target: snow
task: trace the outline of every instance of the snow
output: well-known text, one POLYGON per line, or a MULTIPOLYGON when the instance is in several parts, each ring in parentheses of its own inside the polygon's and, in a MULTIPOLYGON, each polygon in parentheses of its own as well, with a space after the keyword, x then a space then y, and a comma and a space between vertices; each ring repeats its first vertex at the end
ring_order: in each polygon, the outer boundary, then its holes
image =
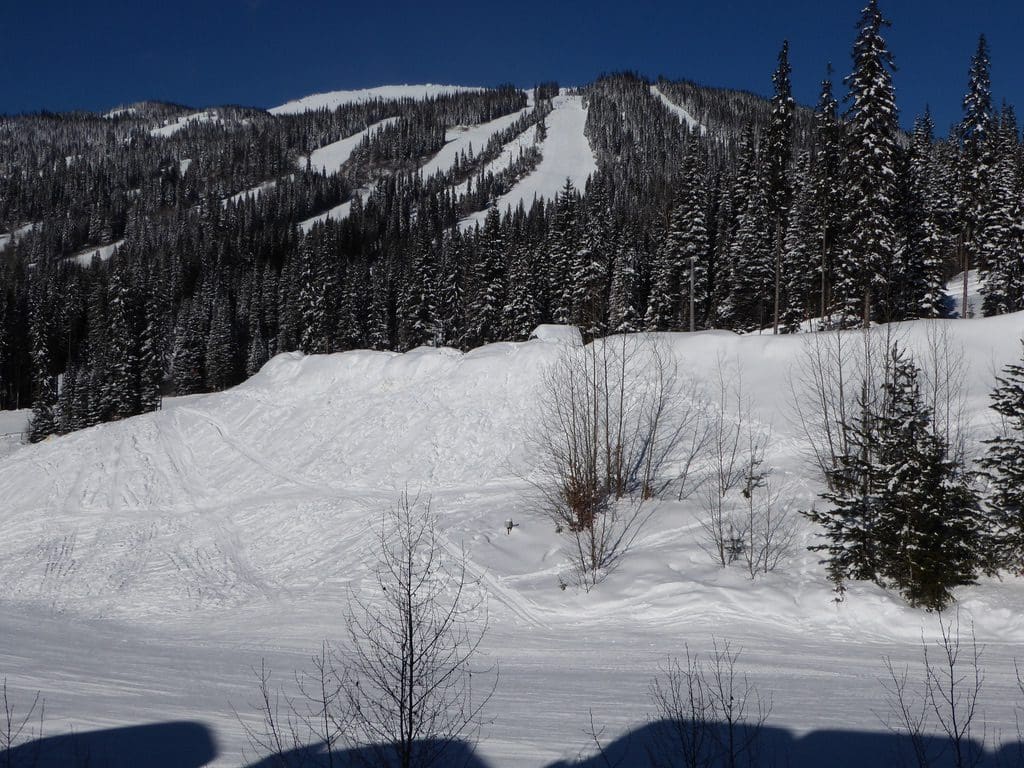
POLYGON ((123 239, 113 243, 90 249, 70 257, 69 260, 72 260, 83 266, 88 266, 92 263, 93 259, 98 257, 101 261, 105 261, 109 260, 117 249, 124 243, 123 239))
POLYGON ((706 126, 701 125, 686 109, 674 102, 659 89, 657 85, 652 85, 650 88, 651 93, 659 98, 666 107, 679 118, 681 122, 685 123, 690 130, 698 128, 703 136, 707 131, 706 126))
MULTIPOLYGON (((508 208, 517 208, 521 201, 528 212, 536 199, 554 198, 569 179, 579 189, 583 189, 587 180, 597 169, 596 160, 584 131, 587 115, 581 96, 562 93, 553 99, 553 110, 546 117, 547 136, 540 147, 543 156, 536 168, 496 201, 496 207, 503 212, 508 208)), ((474 213, 459 222, 460 228, 465 230, 483 222, 487 214, 487 210, 474 213)))
POLYGON ((558 343, 576 347, 583 346, 583 342, 582 335, 579 329, 575 326, 548 324, 541 324, 530 335, 530 339, 535 339, 546 342, 558 343))
POLYGON ((423 85, 388 85, 356 90, 342 90, 310 95, 267 110, 272 114, 277 115, 293 114, 322 109, 334 110, 343 105, 362 103, 376 99, 385 100, 411 99, 420 100, 458 93, 485 90, 482 88, 451 85, 421 84, 423 85))
MULTIPOLYGON (((347 137, 314 150, 308 157, 309 162, 313 170, 329 175, 337 173, 367 136, 371 136, 397 121, 399 117, 391 117, 370 125, 365 129, 347 137)), ((301 157, 298 162, 299 168, 305 168, 307 164, 307 157, 301 157)))
POLYGON ((179 175, 184 176, 187 172, 193 162, 193 160, 189 158, 186 158, 179 161, 179 175))
POLYGON ((27 427, 31 413, 29 409, 8 411, 0 410, 0 459, 12 453, 22 445, 22 436, 27 427))
MULTIPOLYGON (((968 317, 980 317, 982 313, 983 296, 981 292, 982 282, 977 269, 968 271, 967 291, 968 317)), ((952 307, 952 313, 958 317, 963 317, 964 281, 964 276, 962 271, 950 280, 945 287, 945 292, 952 307)))
POLYGON ((530 107, 495 119, 486 123, 472 126, 460 126, 449 129, 446 134, 446 145, 420 169, 424 180, 437 173, 449 170, 454 164, 459 155, 464 152, 468 155, 471 148, 476 156, 484 148, 492 136, 508 128, 530 111, 530 107))
POLYGON ((120 107, 109 111, 103 115, 104 118, 111 119, 121 116, 138 114, 138 109, 134 107, 120 107))
POLYGON ((35 223, 30 223, 17 228, 9 233, 0 234, 0 250, 2 250, 10 244, 14 243, 32 231, 36 225, 35 223))
POLYGON ((182 116, 170 121, 159 127, 150 130, 150 135, 154 137, 163 138, 168 138, 172 136, 189 125, 194 123, 217 122, 222 121, 216 112, 208 111, 203 111, 182 116))
MULTIPOLYGON (((237 203, 248 197, 258 198, 262 193, 272 191, 277 185, 279 181, 275 179, 262 182, 254 187, 242 191, 230 196, 223 201, 222 205, 226 206, 230 203, 237 203)), ((294 176, 288 176, 289 180, 294 176)))
MULTIPOLYGON (((891 656, 898 669, 917 657, 921 635, 934 636, 937 621, 873 586, 852 583, 844 603, 836 605, 817 554, 803 550, 815 533, 802 523, 798 552, 782 571, 752 583, 737 569, 718 569, 700 547, 698 500, 663 500, 618 571, 591 593, 558 587, 567 572, 561 538, 537 509, 529 478, 539 458, 527 437, 545 372, 564 350, 555 340, 572 331, 541 326, 536 342, 494 344, 468 352, 422 348, 403 354, 361 351, 322 356, 278 355, 249 381, 223 393, 169 399, 161 411, 19 448, 0 460, 0 669, 17 701, 39 688, 44 694, 49 732, 190 720, 208 727, 218 748, 216 766, 238 766, 245 739, 232 707, 251 723, 256 690, 251 668, 265 657, 282 683, 305 666, 324 638, 344 637, 346 597, 364 586, 370 572, 374 524, 405 488, 430 496, 445 546, 463 547, 488 596, 489 627, 482 662, 500 666, 500 678, 480 747, 481 757, 491 768, 529 768, 568 761, 587 748, 588 710, 609 741, 643 725, 652 708, 646 688, 667 654, 706 653, 716 638, 743 648, 739 668, 773 701, 769 724, 799 737, 825 728, 880 733, 882 657, 891 656), (509 517, 519 524, 509 535, 503 527, 509 517)), ((658 335, 696 391, 713 380, 719 358, 740 369, 760 422, 773 428, 768 460, 805 510, 819 489, 808 473, 797 428, 786 418, 787 384, 807 337, 703 333, 658 335)), ((974 620, 988 672, 981 701, 991 731, 1015 734, 1012 660, 1024 642, 1024 581, 1008 577, 957 590, 963 621, 974 620)), ((965 350, 968 417, 979 438, 986 435, 991 368, 1019 358, 1024 313, 970 321, 919 321, 896 326, 909 349, 924 348, 928 328, 945 327, 965 350)), ((794 766, 882 764, 853 749, 849 755, 794 766)))

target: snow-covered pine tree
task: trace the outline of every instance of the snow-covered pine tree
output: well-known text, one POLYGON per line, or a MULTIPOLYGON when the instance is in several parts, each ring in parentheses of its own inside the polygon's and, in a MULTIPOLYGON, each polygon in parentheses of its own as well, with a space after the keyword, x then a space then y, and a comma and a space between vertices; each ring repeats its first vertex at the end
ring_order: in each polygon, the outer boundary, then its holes
POLYGON ((1020 362, 1006 364, 996 379, 996 385, 991 394, 991 407, 1001 418, 1000 434, 985 441, 988 447, 980 462, 988 482, 988 490, 985 499, 992 525, 991 562, 996 566, 1024 575, 1024 354, 1020 362))
POLYGON ((784 239, 787 232, 793 190, 790 175, 790 168, 793 152, 793 139, 795 104, 792 94, 788 41, 784 41, 778 56, 778 64, 772 78, 774 89, 771 105, 771 114, 766 131, 763 153, 766 189, 773 241, 773 296, 773 325, 777 331, 785 306, 782 292, 786 279, 783 274, 784 239))
POLYGON ((108 286, 106 339, 107 343, 106 361, 108 366, 107 377, 107 389, 111 412, 109 418, 120 420, 139 413, 139 365, 136 333, 133 322, 133 304, 127 263, 118 255, 113 262, 108 286))
POLYGON ((898 250, 895 234, 894 210, 896 171, 895 162, 898 149, 898 119, 892 80, 893 58, 882 36, 882 28, 891 25, 883 16, 876 0, 870 0, 862 14, 853 51, 854 70, 846 79, 851 105, 847 113, 847 205, 846 236, 842 255, 836 267, 835 295, 840 304, 844 323, 868 325, 872 319, 888 319, 888 310, 883 300, 888 288, 887 278, 898 250))
POLYGON ((914 243, 908 243, 908 248, 916 249, 920 260, 921 297, 917 315, 924 317, 941 317, 946 313, 945 274, 946 259, 952 248, 948 235, 949 205, 943 203, 944 198, 937 188, 941 182, 941 172, 935 151, 934 126, 930 111, 926 106, 925 115, 916 121, 912 135, 907 168, 909 175, 908 186, 921 202, 914 225, 914 243))
POLYGON ((877 401, 869 395, 867 383, 862 388, 856 417, 846 427, 849 449, 830 474, 832 489, 821 495, 829 507, 804 513, 808 518, 822 526, 825 542, 810 549, 825 552, 829 575, 840 590, 845 579, 870 580, 888 588, 897 588, 910 604, 941 611, 951 599, 951 588, 973 582, 981 562, 981 520, 978 500, 968 480, 967 471, 949 455, 949 448, 932 428, 932 413, 922 400, 916 364, 895 344, 888 354, 881 396, 877 401))
POLYGON ((1024 310, 1024 205, 1020 193, 1024 183, 1017 123, 1012 108, 1006 106, 1001 115, 998 128, 994 131, 990 140, 992 165, 987 186, 987 204, 981 220, 977 243, 982 282, 983 314, 989 316, 1024 310))
POLYGON ((737 217, 737 229, 730 247, 730 293, 725 305, 729 314, 723 317, 724 324, 736 330, 750 331, 770 325, 775 277, 775 246, 765 181, 759 167, 755 165, 747 182, 745 204, 737 217))
POLYGON ((27 433, 30 442, 37 443, 56 433, 57 429, 56 413, 57 397, 56 385, 51 368, 50 341, 50 329, 51 323, 45 293, 47 275, 43 269, 39 269, 34 277, 30 298, 30 332, 31 358, 33 370, 33 393, 32 410, 27 433))
POLYGON ((932 610, 942 610, 950 603, 952 587, 973 583, 979 567, 981 518, 978 498, 969 483, 965 469, 949 456, 949 448, 932 428, 932 412, 922 401, 916 364, 895 344, 890 351, 890 375, 884 385, 884 407, 874 420, 876 475, 880 482, 880 517, 876 531, 878 579, 882 585, 897 588, 910 604, 932 610))
POLYGON ((546 292, 549 304, 547 313, 555 323, 567 323, 571 320, 573 287, 572 280, 572 267, 580 236, 579 196, 571 180, 567 179, 554 204, 554 210, 546 246, 547 286, 546 292))
POLYGON ((506 227, 497 208, 492 207, 488 212, 477 242, 476 260, 471 274, 471 295, 466 308, 466 346, 474 347, 500 340, 504 332, 504 319, 502 311, 506 304, 504 257, 506 246, 506 227))
POLYGON ((964 116, 957 129, 959 152, 956 165, 956 259, 958 268, 964 273, 964 291, 969 270, 976 268, 985 273, 987 269, 981 249, 982 234, 991 206, 992 129, 994 120, 991 92, 989 51, 985 36, 981 35, 969 68, 968 87, 962 103, 964 116))
POLYGON ((814 136, 810 184, 813 188, 812 216, 816 221, 814 241, 818 255, 815 268, 816 289, 815 314, 826 324, 831 314, 836 265, 841 251, 840 245, 843 240, 844 209, 846 195, 843 178, 843 130, 838 114, 838 103, 833 94, 832 68, 829 64, 822 82, 814 117, 814 136))
POLYGON ((578 327, 587 339, 603 336, 607 329, 608 296, 611 264, 610 255, 613 248, 613 237, 607 188, 603 179, 599 177, 592 181, 586 196, 579 241, 572 259, 570 322, 578 327))

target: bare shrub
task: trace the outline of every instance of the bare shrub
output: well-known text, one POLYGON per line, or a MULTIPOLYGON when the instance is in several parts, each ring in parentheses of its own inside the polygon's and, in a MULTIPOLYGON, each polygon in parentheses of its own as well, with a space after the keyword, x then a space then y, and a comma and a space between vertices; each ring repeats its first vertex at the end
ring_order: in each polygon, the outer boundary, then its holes
POLYGON ((762 697, 746 675, 740 672, 737 665, 742 651, 733 649, 728 641, 715 641, 710 661, 704 663, 687 650, 684 664, 672 658, 651 684, 650 691, 655 707, 654 739, 648 755, 655 768, 681 765, 685 768, 703 768, 720 765, 732 768, 739 765, 756 766, 761 762, 762 732, 772 707, 771 699, 762 697))
MULTIPOLYGON (((457 742, 473 748, 485 721, 484 710, 496 687, 497 676, 479 692, 475 692, 473 662, 487 628, 486 609, 474 583, 468 578, 465 553, 450 555, 444 546, 429 504, 403 494, 397 507, 386 514, 379 532, 380 557, 374 574, 378 591, 374 598, 355 595, 348 619, 349 633, 348 664, 342 686, 346 702, 346 738, 360 746, 365 765, 427 768, 445 764, 457 742)), ((476 670, 477 680, 487 680, 490 670, 476 670)))
POLYGON ((350 599, 347 643, 335 648, 325 643, 312 660, 312 670, 296 674, 291 693, 272 684, 270 670, 264 663, 256 673, 260 698, 252 707, 261 716, 258 727, 241 721, 252 750, 281 768, 340 765, 340 750, 345 749, 347 762, 382 768, 429 768, 446 765, 458 754, 471 753, 486 721, 484 711, 497 685, 497 674, 471 667, 487 628, 486 610, 475 582, 468 578, 465 553, 451 554, 445 546, 429 504, 403 493, 396 507, 384 514, 378 533, 379 552, 374 574, 373 594, 354 594, 350 599), (477 680, 491 680, 479 693, 473 689, 474 674, 477 680))
POLYGON ((541 494, 544 511, 569 538, 570 558, 579 583, 589 590, 610 573, 629 549, 651 512, 645 503, 679 484, 679 498, 688 494, 690 469, 706 438, 702 401, 697 391, 687 392, 674 355, 666 345, 648 337, 625 334, 596 341, 582 348, 567 347, 545 375, 539 396, 540 414, 529 440, 538 451, 541 467, 533 482, 541 494))
POLYGON ((4 708, 0 716, 0 763, 5 768, 15 768, 15 766, 35 766, 39 760, 42 741, 45 705, 37 691, 28 705, 20 709, 9 693, 6 677, 0 683, 0 702, 4 708), (34 748, 20 751, 18 761, 14 760, 16 748, 34 744, 34 748))
POLYGON ((931 645, 922 638, 921 671, 912 684, 908 668, 897 670, 890 657, 884 659, 887 676, 882 683, 887 695, 888 713, 880 719, 891 732, 907 736, 911 746, 914 763, 920 768, 950 763, 957 768, 973 768, 981 763, 985 757, 984 745, 986 736, 984 722, 978 710, 978 703, 984 682, 984 673, 981 662, 983 649, 979 646, 972 626, 968 635, 962 637, 959 615, 949 622, 939 617, 940 639, 931 645), (941 739, 929 738, 930 733, 941 733, 941 739))

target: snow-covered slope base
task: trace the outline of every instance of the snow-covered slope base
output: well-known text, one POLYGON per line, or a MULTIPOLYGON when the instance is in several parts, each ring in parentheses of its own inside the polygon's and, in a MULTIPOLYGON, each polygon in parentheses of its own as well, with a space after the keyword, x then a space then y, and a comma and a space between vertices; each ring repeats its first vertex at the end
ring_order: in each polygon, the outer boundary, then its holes
MULTIPOLYGON (((706 651, 717 637, 743 648, 740 666, 773 704, 769 723, 798 735, 827 728, 878 732, 883 655, 900 665, 915 658, 922 631, 933 634, 936 621, 874 587, 855 584, 837 607, 816 556, 802 549, 814 532, 801 528, 800 549, 783 570, 751 584, 739 569, 721 570, 701 551, 697 501, 663 501, 618 571, 591 593, 558 587, 566 572, 561 539, 534 507, 528 476, 538 459, 523 436, 535 413, 541 376, 567 345, 538 340, 484 347, 468 354, 423 348, 403 355, 362 351, 322 357, 278 356, 250 381, 225 393, 173 399, 158 413, 102 426, 0 456, 0 667, 15 697, 42 690, 51 732, 181 720, 199 721, 215 735, 219 766, 239 765, 245 740, 231 706, 247 718, 256 692, 251 668, 264 657, 284 682, 325 639, 342 637, 348 594, 363 587, 373 561, 373 524, 404 488, 430 497, 447 545, 464 546, 488 596, 490 625, 483 652, 500 667, 500 679, 480 751, 488 766, 524 767, 569 760, 587 747, 588 710, 610 739, 642 725, 651 710, 647 685, 666 655, 706 651), (519 525, 506 535, 508 517, 519 525)), ((740 367, 759 420, 774 429, 768 460, 806 508, 815 492, 796 430, 786 418, 787 376, 799 360, 803 339, 708 332, 663 337, 695 384, 711 381, 719 359, 740 367)), ((958 592, 964 620, 975 620, 988 674, 982 703, 991 729, 1014 732, 1012 658, 1024 655, 1024 583, 987 581, 958 592)), ((1024 314, 945 323, 968 360, 968 412, 980 435, 986 427, 990 369, 1019 356, 1024 314)), ((902 325, 908 346, 923 346, 928 323, 902 325)))

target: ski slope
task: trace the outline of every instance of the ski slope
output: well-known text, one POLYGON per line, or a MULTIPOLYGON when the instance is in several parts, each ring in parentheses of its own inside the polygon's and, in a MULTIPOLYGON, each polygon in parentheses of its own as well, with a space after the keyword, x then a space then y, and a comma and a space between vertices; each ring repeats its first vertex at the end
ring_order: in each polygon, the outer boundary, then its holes
POLYGON ((659 98, 663 104, 685 124, 690 130, 699 129, 701 135, 705 135, 707 131, 706 126, 701 125, 687 110, 673 101, 660 90, 657 85, 650 85, 650 92, 655 96, 659 98))
POLYGON ((271 114, 277 115, 294 114, 322 109, 333 110, 345 105, 365 102, 377 99, 384 100, 412 99, 420 100, 458 93, 484 90, 483 88, 451 85, 421 84, 423 85, 388 85, 363 89, 334 91, 311 95, 268 109, 271 114))
MULTIPOLYGON (((496 201, 495 206, 502 212, 509 208, 516 209, 521 202, 528 212, 536 199, 553 199, 569 180, 579 189, 583 189, 587 180, 597 169, 596 160, 585 133, 587 111, 580 96, 563 93, 553 99, 553 111, 546 117, 547 135, 541 146, 542 158, 536 168, 496 201)), ((469 229, 483 222, 487 214, 486 210, 473 213, 458 224, 462 230, 469 229)))
POLYGON ((529 107, 485 123, 472 126, 457 126, 446 131, 446 143, 437 154, 424 164, 421 170, 422 175, 425 180, 436 173, 449 170, 462 152, 469 156, 470 151, 478 155, 493 135, 508 128, 530 111, 529 107))
POLYGON ((150 130, 150 135, 157 138, 169 138, 185 128, 191 124, 198 123, 221 122, 221 119, 215 111, 202 111, 182 116, 169 121, 165 124, 150 130))
POLYGON ((94 258, 99 258, 100 261, 106 261, 110 259, 119 247, 123 244, 124 239, 96 248, 88 249, 68 258, 83 266, 88 267, 92 262, 94 258))
POLYGON ((375 134, 384 128, 396 122, 399 117, 391 117, 370 125, 365 129, 350 136, 316 149, 307 157, 300 158, 298 164, 302 168, 307 167, 307 160, 310 167, 316 172, 331 175, 337 173, 348 160, 364 139, 375 134))
MULTIPOLYGON (((500 680, 479 752, 491 768, 524 768, 574 760, 587 746, 588 712, 611 740, 643 724, 651 709, 646 685, 669 653, 706 652, 715 639, 727 638, 743 649, 741 667, 774 702, 769 723, 794 735, 837 727, 877 734, 882 656, 901 664, 914 659, 922 631, 931 637, 936 621, 871 585, 851 584, 845 603, 837 606, 817 555, 803 549, 815 532, 803 525, 797 550, 782 571, 751 583, 739 568, 720 569, 701 548, 698 500, 663 500, 617 572, 591 593, 558 587, 568 576, 562 539, 537 509, 529 478, 539 460, 527 438, 545 370, 563 353, 565 333, 545 327, 536 341, 490 345, 470 352, 421 348, 405 354, 362 351, 326 356, 279 355, 249 381, 224 393, 168 399, 162 411, 9 450, 0 467, 0 668, 16 698, 42 689, 50 732, 190 720, 209 730, 218 751, 213 766, 240 766, 245 739, 232 707, 250 723, 256 693, 251 668, 265 658, 282 682, 304 666, 323 639, 342 636, 347 595, 369 584, 375 524, 404 488, 430 498, 446 548, 466 547, 470 569, 489 599, 484 663, 500 665, 500 680)), ((802 509, 813 503, 818 487, 809 475, 797 429, 787 418, 788 374, 798 362, 805 338, 705 333, 659 335, 696 389, 711 382, 721 358, 754 399, 756 420, 773 430, 767 460, 802 509)), ((1008 579, 957 590, 963 618, 975 621, 988 672, 982 704, 991 727, 1014 733, 1012 661, 1024 645, 1024 582, 1008 579)), ((988 434, 991 369, 1019 357, 1024 313, 990 319, 902 323, 896 330, 911 350, 926 347, 928 328, 945 327, 966 358, 967 416, 977 439, 988 434)), ((808 765, 858 766, 872 761, 855 751, 808 765)), ((24 424, 24 411, 0 423, 24 424)))

